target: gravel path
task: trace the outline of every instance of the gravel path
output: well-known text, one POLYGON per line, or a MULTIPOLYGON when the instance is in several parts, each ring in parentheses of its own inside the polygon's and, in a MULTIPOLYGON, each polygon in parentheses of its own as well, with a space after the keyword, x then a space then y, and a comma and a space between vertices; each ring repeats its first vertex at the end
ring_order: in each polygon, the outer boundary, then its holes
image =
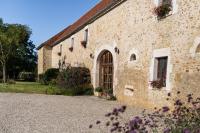
MULTIPOLYGON (((20 94, 0 93, 0 133, 102 133, 102 132, 94 129, 90 130, 88 128, 89 125, 96 122, 96 120, 101 120, 105 119, 104 116, 107 112, 111 111, 114 107, 120 107, 121 105, 115 101, 108 101, 94 97, 79 97, 57 96, 44 95, 30 94, 20 94)), ((130 115, 135 115, 140 113, 143 109, 137 109, 132 107, 128 107, 128 109, 125 115, 126 118, 130 118, 130 115)))

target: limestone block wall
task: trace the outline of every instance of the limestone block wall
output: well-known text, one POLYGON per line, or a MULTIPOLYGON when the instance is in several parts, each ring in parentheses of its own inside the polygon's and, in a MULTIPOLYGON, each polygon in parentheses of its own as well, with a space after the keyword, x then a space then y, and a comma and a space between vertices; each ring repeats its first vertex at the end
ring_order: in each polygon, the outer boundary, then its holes
POLYGON ((42 47, 42 48, 38 50, 38 74, 40 74, 44 73, 47 69, 52 68, 52 48, 47 46, 46 46, 42 47))
POLYGON ((89 29, 89 38, 87 48, 82 47, 80 41, 83 41, 85 28, 73 35, 74 39, 73 52, 69 51, 71 44, 71 37, 65 40, 56 46, 52 48, 52 67, 58 67, 58 63, 59 59, 64 59, 65 61, 73 66, 85 66, 91 70, 92 82, 94 86, 98 86, 97 77, 97 73, 98 69, 96 65, 98 57, 99 51, 108 49, 113 55, 114 61, 114 92, 120 101, 130 104, 149 107, 158 106, 165 104, 171 104, 165 100, 168 92, 172 92, 181 91, 183 96, 184 95, 191 92, 200 95, 200 84, 197 82, 200 81, 200 56, 194 56, 190 51, 191 47, 193 47, 195 38, 200 36, 200 0, 176 0, 178 6, 177 12, 159 21, 157 19, 153 12, 155 5, 154 1, 146 0, 128 0, 116 8, 85 27, 89 29), (168 68, 169 76, 169 89, 164 88, 161 90, 152 90, 149 84, 151 73, 151 69, 154 51, 160 49, 168 49, 170 58, 169 63, 170 68, 168 68), (135 53, 138 59, 134 62, 130 62, 130 57, 131 53, 135 53), (60 45, 62 45, 62 57, 58 56, 57 53, 60 49, 60 45), (114 51, 115 46, 120 50, 119 54, 114 51), (127 92, 127 88, 132 88, 134 92, 127 92), (92 54, 94 58, 89 57, 92 54))
POLYGON ((43 72, 43 63, 44 65, 43 58, 43 46, 42 48, 38 50, 38 74, 44 73, 43 72))

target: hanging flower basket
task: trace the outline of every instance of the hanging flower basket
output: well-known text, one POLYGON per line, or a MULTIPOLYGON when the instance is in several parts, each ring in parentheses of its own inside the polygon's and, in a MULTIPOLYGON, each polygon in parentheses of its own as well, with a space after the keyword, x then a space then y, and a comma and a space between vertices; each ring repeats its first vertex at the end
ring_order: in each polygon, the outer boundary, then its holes
POLYGON ((73 47, 71 47, 68 49, 72 52, 73 51, 73 47))
POLYGON ((151 88, 158 89, 160 90, 164 85, 164 84, 163 80, 153 80, 155 81, 150 81, 150 85, 153 87, 151 88))
POLYGON ((85 48, 86 48, 87 41, 81 41, 81 45, 85 48))
POLYGON ((61 52, 56 53, 59 55, 57 56, 61 56, 61 52))
POLYGON ((168 14, 169 16, 169 14, 172 10, 172 5, 170 4, 164 4, 159 6, 155 8, 154 9, 154 14, 156 14, 159 19, 165 18, 168 14))

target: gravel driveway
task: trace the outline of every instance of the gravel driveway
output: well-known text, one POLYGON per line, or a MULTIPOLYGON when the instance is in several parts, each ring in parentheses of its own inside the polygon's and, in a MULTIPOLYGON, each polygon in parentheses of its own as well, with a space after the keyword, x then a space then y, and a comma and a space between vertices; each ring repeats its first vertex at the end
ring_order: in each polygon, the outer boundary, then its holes
MULTIPOLYGON (((121 105, 115 101, 108 101, 94 97, 78 97, 58 96, 27 94, 20 94, 0 93, 0 133, 102 133, 102 132, 94 129, 89 131, 88 127, 91 123, 95 123, 97 119, 98 120, 102 120, 106 118, 104 118, 105 113, 110 112, 114 107, 118 107, 121 105)), ((130 118, 130 115, 135 115, 140 113, 143 109, 137 109, 132 107, 128 107, 126 114, 125 113, 126 118, 130 118)))

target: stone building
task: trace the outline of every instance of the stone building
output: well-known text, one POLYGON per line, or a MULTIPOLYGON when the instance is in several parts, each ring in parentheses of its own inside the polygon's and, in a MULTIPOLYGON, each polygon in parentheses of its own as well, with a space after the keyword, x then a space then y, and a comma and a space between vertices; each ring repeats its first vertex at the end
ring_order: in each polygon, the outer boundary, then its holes
POLYGON ((113 88, 114 93, 120 101, 124 103, 146 107, 159 106, 163 104, 170 104, 170 102, 166 102, 166 97, 167 93, 181 91, 182 96, 188 93, 193 93, 199 96, 200 94, 200 0, 102 0, 93 8, 73 24, 45 42, 38 47, 38 73, 40 74, 49 68, 58 68, 62 64, 64 68, 68 65, 75 66, 83 66, 91 69, 92 83, 94 88, 100 86, 113 88), (160 85, 161 89, 154 89, 151 83, 160 85))

